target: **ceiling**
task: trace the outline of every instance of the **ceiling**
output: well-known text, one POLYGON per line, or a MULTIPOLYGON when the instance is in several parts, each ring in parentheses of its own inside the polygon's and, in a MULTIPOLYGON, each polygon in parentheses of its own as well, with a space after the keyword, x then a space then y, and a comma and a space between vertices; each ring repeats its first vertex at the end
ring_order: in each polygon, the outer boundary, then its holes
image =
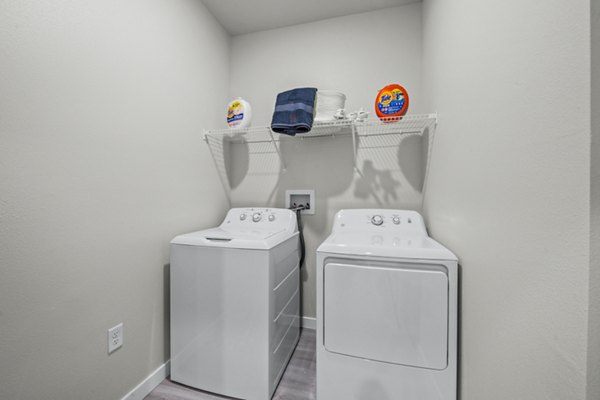
POLYGON ((419 0, 244 0, 202 0, 205 5, 226 30, 232 35, 236 35, 310 22, 391 7, 421 1, 419 0))

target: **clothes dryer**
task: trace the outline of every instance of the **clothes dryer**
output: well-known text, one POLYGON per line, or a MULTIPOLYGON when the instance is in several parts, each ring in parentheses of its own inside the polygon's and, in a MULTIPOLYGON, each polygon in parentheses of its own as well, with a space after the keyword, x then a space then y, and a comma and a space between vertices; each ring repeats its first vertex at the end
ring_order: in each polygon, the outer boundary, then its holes
POLYGON ((317 399, 322 400, 457 400, 457 259, 454 254, 428 236, 421 215, 415 211, 363 209, 359 210, 342 210, 336 214, 331 234, 317 250, 317 399))

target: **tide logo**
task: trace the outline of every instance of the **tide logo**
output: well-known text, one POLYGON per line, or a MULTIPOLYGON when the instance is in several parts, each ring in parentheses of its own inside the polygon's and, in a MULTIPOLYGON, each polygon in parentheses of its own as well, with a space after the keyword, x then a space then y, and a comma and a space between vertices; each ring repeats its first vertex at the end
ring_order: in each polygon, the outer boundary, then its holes
POLYGON ((380 97, 379 103, 383 106, 387 106, 391 102, 394 97, 393 92, 385 92, 381 94, 380 97))

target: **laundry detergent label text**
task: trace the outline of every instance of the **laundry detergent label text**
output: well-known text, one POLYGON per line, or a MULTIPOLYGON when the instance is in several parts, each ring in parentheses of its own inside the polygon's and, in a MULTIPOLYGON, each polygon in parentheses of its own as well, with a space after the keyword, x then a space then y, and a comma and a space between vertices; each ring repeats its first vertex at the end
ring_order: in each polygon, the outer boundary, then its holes
POLYGON ((392 90, 383 92, 379 97, 377 104, 377 106, 380 112, 387 115, 393 115, 398 113, 404 108, 405 104, 405 99, 404 94, 401 90, 397 89, 392 90))
POLYGON ((244 116, 244 108, 242 103, 238 101, 233 101, 229 106, 227 112, 227 122, 230 126, 233 125, 238 125, 239 121, 243 120, 244 116))

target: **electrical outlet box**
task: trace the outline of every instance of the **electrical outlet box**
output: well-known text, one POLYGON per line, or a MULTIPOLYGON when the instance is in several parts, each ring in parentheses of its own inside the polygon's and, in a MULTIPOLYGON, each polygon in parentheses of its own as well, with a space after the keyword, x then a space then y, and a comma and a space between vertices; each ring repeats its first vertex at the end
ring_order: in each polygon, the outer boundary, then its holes
POLYGON ((109 354, 113 352, 119 348, 123 345, 123 323, 121 323, 108 330, 108 352, 109 354))
POLYGON ((302 205, 306 207, 301 213, 302 214, 315 215, 315 190, 286 190, 286 208, 294 207, 302 205))

